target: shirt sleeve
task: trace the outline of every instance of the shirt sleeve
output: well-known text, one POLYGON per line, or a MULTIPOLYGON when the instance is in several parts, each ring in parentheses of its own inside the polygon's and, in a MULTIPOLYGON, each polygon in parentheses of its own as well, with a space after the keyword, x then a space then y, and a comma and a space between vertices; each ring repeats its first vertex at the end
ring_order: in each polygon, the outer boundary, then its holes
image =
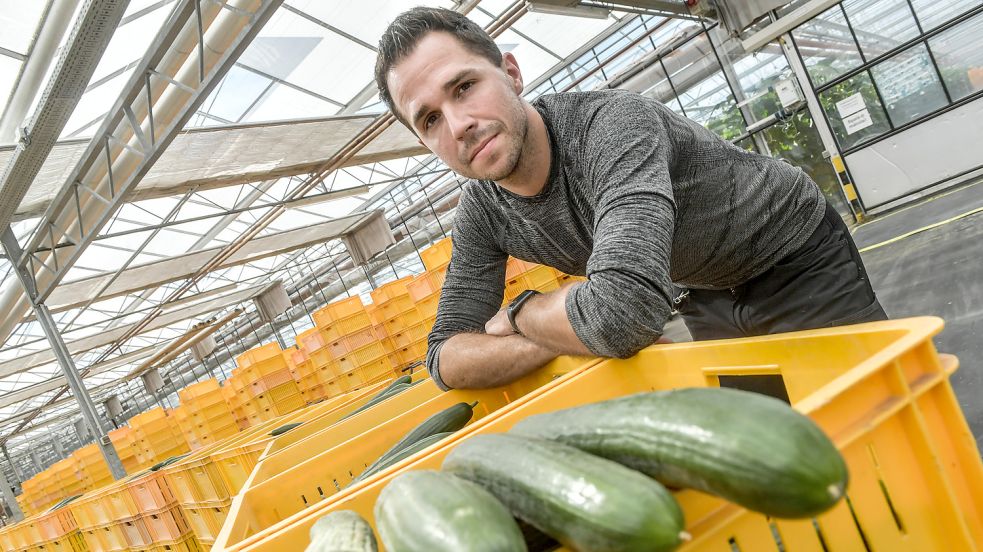
POLYGON ((670 142, 659 112, 654 107, 635 95, 625 94, 601 107, 591 120, 583 149, 585 174, 591 181, 595 209, 593 249, 586 267, 587 281, 576 286, 567 296, 565 307, 572 327, 586 347, 598 356, 628 358, 658 339, 670 314, 673 294, 669 272, 675 217, 675 208, 668 162, 670 142))
POLYGON ((428 337, 427 366, 432 379, 443 391, 449 389, 439 375, 439 352, 446 340, 460 333, 483 333, 485 323, 493 317, 500 308, 504 295, 505 268, 508 257, 493 238, 492 229, 496 227, 487 213, 476 204, 465 188, 455 214, 453 236, 452 255, 440 296, 435 324, 428 337))

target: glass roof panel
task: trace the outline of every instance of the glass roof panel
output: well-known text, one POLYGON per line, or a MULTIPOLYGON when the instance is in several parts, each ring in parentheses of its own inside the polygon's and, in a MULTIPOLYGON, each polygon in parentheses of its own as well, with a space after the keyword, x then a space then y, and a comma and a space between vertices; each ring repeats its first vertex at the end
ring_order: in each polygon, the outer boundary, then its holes
POLYGON ((132 62, 139 60, 147 50, 159 30, 173 9, 173 5, 168 4, 157 8, 134 19, 127 21, 116 29, 89 83, 95 82, 114 72, 132 62))
POLYGON ((22 63, 18 60, 8 56, 0 55, 0 106, 5 106, 13 89, 19 71, 22 63))
POLYGON ((287 10, 280 8, 260 32, 258 44, 264 51, 264 59, 271 68, 282 67, 278 60, 286 60, 278 77, 288 82, 326 97, 343 104, 363 88, 371 79, 375 53, 369 49, 287 10))
POLYGON ((41 0, 24 1, 20 0, 0 0, 0 47, 22 54, 27 54, 39 25, 41 17, 48 2, 41 0))
POLYGON ((287 4, 300 10, 373 46, 377 45, 379 37, 393 19, 402 12, 416 5, 440 6, 450 9, 454 3, 446 0, 442 2, 425 1, 413 2, 406 0, 373 0, 358 2, 325 2, 321 0, 291 0, 287 4), (371 13, 372 17, 366 17, 366 13, 371 13))

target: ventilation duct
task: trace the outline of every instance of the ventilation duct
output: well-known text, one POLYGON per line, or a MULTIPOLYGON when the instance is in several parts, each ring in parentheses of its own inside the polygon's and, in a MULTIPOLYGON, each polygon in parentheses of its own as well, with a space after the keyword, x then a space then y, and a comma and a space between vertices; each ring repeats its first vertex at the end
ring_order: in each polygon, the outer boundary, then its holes
POLYGON ((376 210, 365 220, 341 236, 342 241, 346 247, 353 262, 357 265, 364 265, 373 257, 385 251, 390 247, 396 244, 395 238, 382 210, 376 210))

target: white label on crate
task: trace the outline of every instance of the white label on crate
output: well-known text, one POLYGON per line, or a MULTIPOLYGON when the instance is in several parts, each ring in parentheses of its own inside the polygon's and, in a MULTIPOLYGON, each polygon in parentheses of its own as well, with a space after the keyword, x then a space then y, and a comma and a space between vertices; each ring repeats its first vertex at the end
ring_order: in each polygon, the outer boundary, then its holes
POLYGON ((844 126, 848 135, 859 131, 873 125, 873 123, 869 112, 866 108, 845 118, 843 120, 844 126))
POLYGON ((862 96, 861 93, 856 93, 836 103, 836 106, 841 119, 845 119, 849 116, 862 110, 866 110, 866 105, 862 96))

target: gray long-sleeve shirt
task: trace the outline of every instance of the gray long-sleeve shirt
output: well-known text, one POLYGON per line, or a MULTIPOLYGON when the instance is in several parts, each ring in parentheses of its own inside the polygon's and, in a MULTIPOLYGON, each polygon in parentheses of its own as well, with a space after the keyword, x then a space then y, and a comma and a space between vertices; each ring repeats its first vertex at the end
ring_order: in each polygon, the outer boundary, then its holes
POLYGON ((446 388, 439 376, 439 351, 444 342, 457 333, 481 331, 503 301, 505 265, 508 255, 588 278, 569 292, 565 306, 572 328, 587 348, 599 356, 627 358, 657 340, 671 311, 672 283, 691 288, 718 289, 732 288, 764 272, 807 240, 823 216, 826 202, 817 186, 798 168, 776 159, 742 150, 651 99, 624 90, 546 95, 532 102, 547 124, 552 153, 550 174, 543 190, 535 197, 520 197, 487 180, 466 182, 455 216, 452 255, 438 307, 437 319, 428 340, 427 365, 435 382, 446 388))

